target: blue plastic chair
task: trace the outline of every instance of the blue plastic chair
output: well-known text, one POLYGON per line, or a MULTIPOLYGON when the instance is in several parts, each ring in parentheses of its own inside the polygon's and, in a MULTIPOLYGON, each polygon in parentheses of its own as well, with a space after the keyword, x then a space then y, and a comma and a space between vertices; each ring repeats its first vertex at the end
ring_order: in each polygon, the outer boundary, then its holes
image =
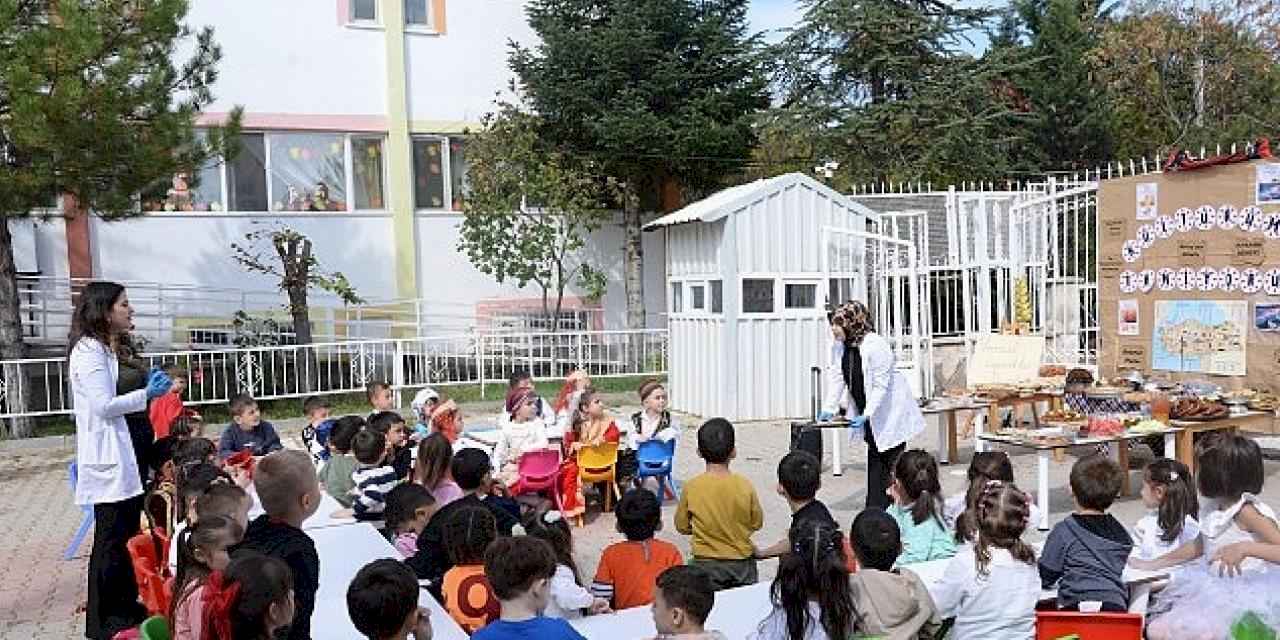
MULTIPOLYGON (((63 560, 72 560, 94 523, 93 509, 91 505, 81 505, 82 515, 82 520, 73 539, 63 554, 63 560)), ((70 487, 74 497, 78 475, 78 468, 76 462, 72 461, 69 466, 70 487)))
POLYGON ((636 456, 638 465, 636 479, 643 487, 643 480, 648 477, 653 477, 659 479, 659 493, 658 498, 661 503, 664 499, 664 491, 668 486, 672 494, 678 498, 680 494, 673 477, 674 456, 676 443, 675 438, 667 441, 651 440, 641 442, 638 447, 636 456))

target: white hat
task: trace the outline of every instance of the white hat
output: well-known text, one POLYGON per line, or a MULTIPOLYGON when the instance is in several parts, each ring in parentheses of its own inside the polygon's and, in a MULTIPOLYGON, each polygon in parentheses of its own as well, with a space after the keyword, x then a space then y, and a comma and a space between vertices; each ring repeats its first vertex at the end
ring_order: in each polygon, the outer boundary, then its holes
POLYGON ((411 408, 416 412, 420 412, 423 407, 429 402, 434 401, 438 401, 440 397, 438 393, 431 387, 426 387, 417 392, 411 403, 411 408))

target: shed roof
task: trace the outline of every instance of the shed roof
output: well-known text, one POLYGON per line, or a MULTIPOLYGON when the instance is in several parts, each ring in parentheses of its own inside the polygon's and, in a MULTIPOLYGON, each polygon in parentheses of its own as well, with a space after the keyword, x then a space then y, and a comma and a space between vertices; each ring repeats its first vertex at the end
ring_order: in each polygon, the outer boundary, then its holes
POLYGON ((649 231, 680 224, 695 222, 712 222, 773 193, 798 183, 821 192, 828 197, 842 203, 848 208, 872 218, 879 218, 874 211, 805 174, 794 172, 727 188, 657 219, 645 225, 642 229, 649 231))

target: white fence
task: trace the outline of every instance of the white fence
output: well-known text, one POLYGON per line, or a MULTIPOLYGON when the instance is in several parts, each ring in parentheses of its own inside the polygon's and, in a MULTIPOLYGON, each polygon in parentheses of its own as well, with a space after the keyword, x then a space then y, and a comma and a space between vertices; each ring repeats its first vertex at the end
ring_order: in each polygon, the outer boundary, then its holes
MULTIPOLYGON (((508 376, 516 370, 529 371, 535 379, 560 379, 576 368, 582 368, 595 378, 666 374, 668 358, 668 342, 666 329, 647 330, 564 333, 484 334, 385 340, 346 341, 305 345, 154 353, 143 356, 151 365, 176 364, 190 371, 186 403, 197 405, 226 403, 235 394, 247 393, 260 400, 361 392, 372 381, 389 381, 396 393, 426 386, 479 384, 482 396, 489 385, 505 387, 508 376)), ((0 361, 0 418, 29 417, 68 414, 73 410, 65 357, 0 361)))

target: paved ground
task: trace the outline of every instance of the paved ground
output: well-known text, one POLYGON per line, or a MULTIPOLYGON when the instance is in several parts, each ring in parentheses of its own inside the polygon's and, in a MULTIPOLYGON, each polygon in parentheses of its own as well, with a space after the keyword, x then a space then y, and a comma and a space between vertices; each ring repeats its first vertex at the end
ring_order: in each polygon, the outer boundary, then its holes
MULTIPOLYGON (((0 545, 0 638, 82 638, 83 615, 76 612, 86 595, 84 578, 90 541, 86 541, 73 561, 61 561, 62 552, 80 520, 80 511, 71 502, 67 481, 67 465, 73 454, 66 448, 8 453, 0 458, 0 545)), ((752 423, 739 426, 739 452, 733 468, 753 479, 765 510, 765 526, 755 539, 763 546, 784 536, 790 518, 785 501, 775 493, 777 461, 788 448, 788 431, 783 423, 752 423)), ((842 477, 825 473, 820 496, 845 528, 864 502, 865 450, 860 444, 845 448, 847 458, 842 477)), ((576 553, 582 571, 589 580, 602 549, 619 538, 611 514, 592 514, 584 529, 575 529, 576 553)), ((1069 455, 1064 463, 1051 465, 1051 492, 1052 522, 1058 522, 1072 507, 1065 481, 1073 458, 1069 455)), ((695 431, 687 428, 677 452, 678 478, 689 478, 703 469, 696 455, 695 431)), ((964 489, 964 473, 971 450, 962 448, 960 464, 943 467, 942 482, 947 495, 964 489)), ((1027 489, 1035 486, 1035 456, 1012 452, 1018 480, 1027 489)), ((1265 501, 1280 507, 1280 463, 1268 461, 1265 501)), ((688 554, 688 538, 675 533, 673 524, 674 502, 664 505, 664 530, 658 536, 676 544, 688 554)), ((1142 504, 1135 495, 1120 500, 1112 511, 1124 522, 1132 523, 1142 515, 1142 504)), ((287 442, 298 447, 296 421, 280 421, 287 442)), ((762 579, 770 579, 776 571, 776 561, 764 561, 760 566, 762 579)), ((911 445, 935 450, 932 431, 911 445)), ((469 414, 483 410, 491 416, 493 405, 463 408, 469 414)), ((1034 531, 1027 538, 1039 540, 1044 535, 1034 531)), ((617 413, 628 413, 635 408, 622 406, 617 413)), ((1134 472, 1135 487, 1141 478, 1134 472)))

